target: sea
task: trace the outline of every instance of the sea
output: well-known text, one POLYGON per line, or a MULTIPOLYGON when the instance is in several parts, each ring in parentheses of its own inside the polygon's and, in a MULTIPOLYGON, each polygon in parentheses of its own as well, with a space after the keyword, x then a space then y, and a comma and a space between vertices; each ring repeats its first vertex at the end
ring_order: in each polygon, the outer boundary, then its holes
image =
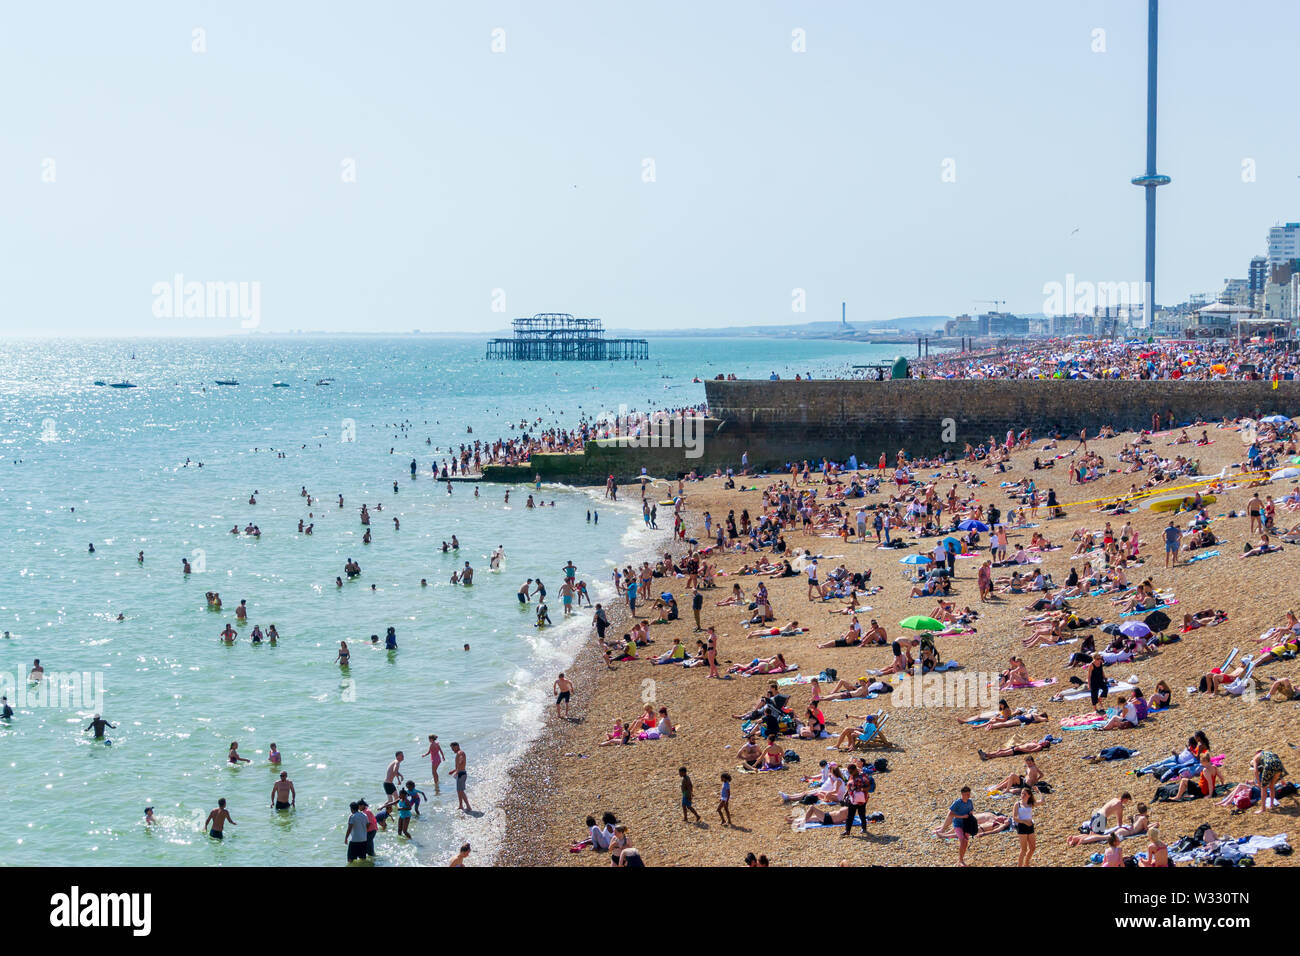
POLYGON ((589 610, 564 620, 557 592, 570 559, 596 602, 613 599, 612 569, 650 554, 665 534, 645 528, 637 494, 616 505, 588 488, 438 482, 432 472, 453 445, 520 435, 523 426, 575 425, 582 415, 687 407, 704 401, 703 379, 729 372, 743 378, 844 375, 851 365, 890 361, 908 346, 742 338, 652 338, 649 361, 597 363, 489 363, 482 338, 368 335, 205 339, 0 340, 0 689, 16 713, 0 725, 0 864, 92 866, 345 865, 344 823, 350 800, 382 805, 385 770, 398 749, 406 754, 402 772, 428 796, 407 840, 397 836, 395 819, 378 839, 375 866, 445 864, 462 842, 472 843, 472 863, 490 860, 506 832, 499 801, 512 782, 528 785, 518 757, 545 726, 552 682, 592 634, 589 610), (434 796, 427 735, 466 750, 472 813, 461 813, 444 765, 442 795, 434 796), (515 594, 527 577, 546 581, 553 626, 539 630, 515 594), (223 797, 234 822, 220 843, 206 836, 202 822, 223 797), (296 787, 296 809, 273 811, 270 788, 283 768, 296 787), (218 638, 242 599, 249 616, 231 647, 218 638), (277 646, 249 642, 253 624, 280 632, 277 646), (99 742, 86 729, 97 712, 114 725, 99 742), (472 588, 449 583, 467 560, 476 571, 472 588), (362 566, 360 577, 335 586, 349 557, 362 566), (36 658, 47 673, 40 691, 26 681, 36 658), (359 508, 371 511, 372 542, 364 544, 359 508), (352 649, 349 668, 335 662, 340 639, 352 649), (489 570, 489 555, 500 546, 506 555, 500 571, 489 570), (396 628, 398 650, 382 649, 389 626, 396 628), (250 763, 227 763, 231 742, 250 763), (220 592, 224 607, 208 609, 208 591, 220 592), (267 760, 271 742, 283 756, 279 768, 267 760), (252 523, 262 535, 231 534, 252 523), (460 550, 441 551, 455 534, 460 550), (529 493, 544 506, 525 509, 529 493))

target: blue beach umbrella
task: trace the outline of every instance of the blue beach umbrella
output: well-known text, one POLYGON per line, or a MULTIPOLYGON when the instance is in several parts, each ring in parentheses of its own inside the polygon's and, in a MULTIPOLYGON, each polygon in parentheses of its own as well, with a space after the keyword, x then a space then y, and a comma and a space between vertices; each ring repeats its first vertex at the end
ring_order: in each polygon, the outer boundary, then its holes
POLYGON ((945 549, 951 543, 953 552, 960 554, 962 551, 961 543, 955 538, 950 536, 945 538, 943 542, 945 549))
POLYGON ((1284 416, 1276 414, 1259 419, 1262 423, 1279 424, 1288 422, 1291 420, 1284 416))
POLYGON ((900 563, 908 565, 919 565, 932 563, 929 556, 921 554, 912 554, 900 560, 900 563))
POLYGON ((1150 628, 1144 623, 1136 621, 1131 621, 1120 625, 1119 629, 1121 633, 1130 638, 1138 638, 1148 636, 1151 632, 1150 628))
POLYGON ((973 519, 967 519, 959 523, 958 527, 964 531, 976 530, 980 532, 985 532, 989 531, 989 526, 983 522, 973 519))

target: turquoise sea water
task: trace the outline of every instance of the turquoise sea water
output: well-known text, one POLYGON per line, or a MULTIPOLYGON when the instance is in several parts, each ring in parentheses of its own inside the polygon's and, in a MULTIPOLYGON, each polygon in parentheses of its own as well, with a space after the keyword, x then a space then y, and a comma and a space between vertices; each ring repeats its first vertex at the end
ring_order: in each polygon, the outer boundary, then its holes
POLYGON ((556 506, 526 511, 528 488, 485 485, 456 484, 451 495, 428 472, 450 444, 508 435, 511 421, 575 424, 583 412, 692 405, 705 397, 691 377, 843 372, 849 364, 884 360, 907 347, 743 340, 653 339, 648 363, 486 363, 481 340, 395 337, 0 342, 0 501, 5 529, 0 546, 0 681, 18 713, 0 731, 0 863, 32 865, 343 865, 346 804, 364 795, 377 809, 385 767, 397 748, 406 751, 404 770, 430 797, 408 843, 380 834, 380 864, 443 863, 465 838, 486 861, 505 829, 497 803, 520 752, 541 726, 552 682, 590 633, 589 612, 563 625, 558 591, 563 563, 572 558, 597 601, 611 598, 610 569, 653 546, 636 504, 613 506, 574 489, 545 485, 538 497, 556 506), (101 687, 111 747, 83 732, 97 704, 92 696, 17 700, 34 657, 52 674, 88 674, 88 688, 101 687), (425 749, 429 732, 467 749, 475 817, 458 814, 453 792, 434 797, 425 749), (526 577, 546 581, 555 628, 538 631, 514 594, 526 577), (272 740, 297 788, 297 810, 278 814, 270 809, 272 740), (236 823, 222 844, 205 838, 200 823, 223 796, 236 823), (241 598, 251 610, 234 647, 217 639, 241 598), (278 625, 281 644, 252 646, 247 638, 253 623, 278 625), (451 586, 447 578, 468 559, 477 571, 473 588, 451 586), (362 564, 363 575, 340 589, 333 584, 348 556, 362 564), (366 646, 390 625, 397 629, 398 652, 366 646), (340 638, 353 648, 349 674, 333 663, 340 638), (358 511, 371 505, 373 543, 364 545, 358 511), (231 768, 225 758, 232 740, 253 763, 231 768), (487 556, 500 544, 506 549, 502 572, 489 573, 487 556), (252 521, 262 529, 260 540, 228 533, 252 521), (93 386, 94 379, 136 382, 129 391, 93 386), (203 593, 220 591, 225 609, 208 611, 203 593), (295 529, 311 510, 316 530, 309 538, 295 529), (462 544, 460 554, 439 551, 454 532, 462 544), (144 806, 153 804, 159 825, 143 826, 144 806), (355 441, 341 441, 345 419, 355 423, 355 441), (303 485, 318 498, 310 510, 299 492, 303 485), (181 558, 190 558, 196 573, 183 577, 181 558))

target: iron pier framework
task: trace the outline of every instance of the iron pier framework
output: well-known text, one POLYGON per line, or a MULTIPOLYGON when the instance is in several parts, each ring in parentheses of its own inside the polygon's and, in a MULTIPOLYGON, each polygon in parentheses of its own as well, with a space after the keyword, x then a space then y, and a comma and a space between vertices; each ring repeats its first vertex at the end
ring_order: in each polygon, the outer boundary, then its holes
POLYGON ((592 361, 643 360, 648 358, 648 341, 644 339, 606 338, 601 318, 578 318, 568 313, 540 313, 530 317, 513 319, 513 338, 493 338, 487 345, 486 359, 493 360, 535 361, 592 361))

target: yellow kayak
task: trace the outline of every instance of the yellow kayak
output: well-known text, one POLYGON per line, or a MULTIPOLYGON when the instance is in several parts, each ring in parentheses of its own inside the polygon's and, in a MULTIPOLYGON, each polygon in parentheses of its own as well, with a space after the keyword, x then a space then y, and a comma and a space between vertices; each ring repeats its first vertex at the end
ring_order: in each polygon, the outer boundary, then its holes
MULTIPOLYGON (((1150 502, 1146 507, 1152 512, 1166 512, 1178 510, 1185 502, 1190 505, 1194 499, 1194 495, 1158 499, 1150 502)), ((1214 503, 1217 497, 1213 495, 1203 495, 1201 501, 1206 505, 1214 503)))

